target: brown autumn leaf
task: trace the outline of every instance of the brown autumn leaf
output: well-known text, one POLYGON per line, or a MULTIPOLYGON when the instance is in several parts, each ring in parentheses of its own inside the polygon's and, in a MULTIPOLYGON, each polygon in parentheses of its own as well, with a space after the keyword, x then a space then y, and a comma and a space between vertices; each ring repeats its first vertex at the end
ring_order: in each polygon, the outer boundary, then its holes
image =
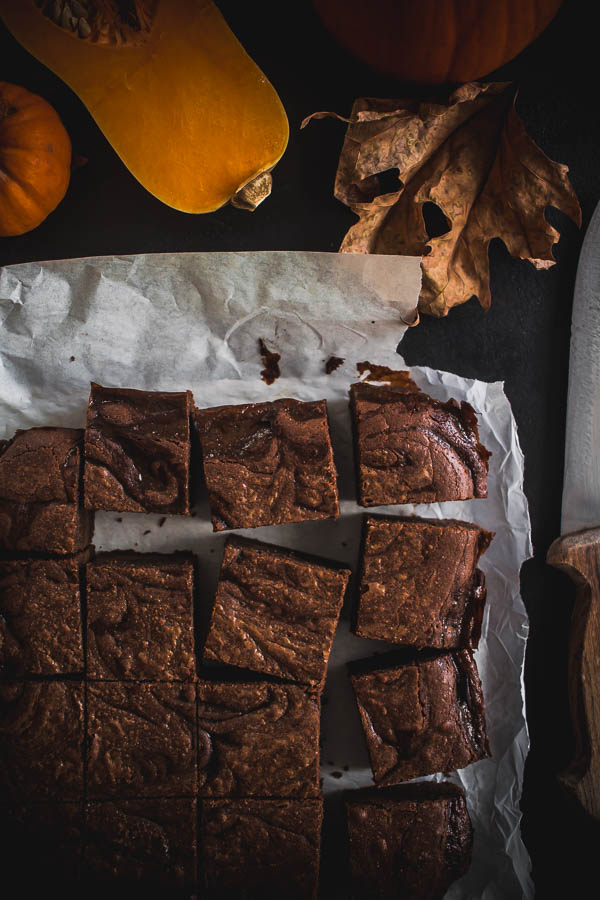
MULTIPOLYGON (((509 83, 468 83, 455 90, 446 103, 360 98, 354 104, 338 166, 334 195, 353 210, 360 220, 347 232, 339 251, 422 256, 423 277, 418 309, 440 317, 475 294, 486 310, 490 305, 488 246, 493 237, 501 238, 512 255, 530 261, 539 270, 555 265, 552 248, 561 235, 545 219, 545 208, 552 204, 581 226, 581 209, 567 175, 569 167, 551 161, 527 135, 515 108, 516 89, 509 83), (443 211, 449 230, 439 237, 428 238, 422 210, 426 202, 434 203, 443 211), (397 168, 400 190, 384 194, 377 174, 397 168)), ((312 118, 337 114, 317 112, 303 121, 302 128, 312 118)))

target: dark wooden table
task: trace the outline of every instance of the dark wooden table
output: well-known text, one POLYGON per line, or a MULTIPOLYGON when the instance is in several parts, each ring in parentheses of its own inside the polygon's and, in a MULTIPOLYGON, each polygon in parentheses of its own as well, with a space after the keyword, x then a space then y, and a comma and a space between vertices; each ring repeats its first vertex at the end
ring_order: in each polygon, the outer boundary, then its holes
MULTIPOLYGON (((582 234, 565 216, 550 208, 548 218, 563 234, 555 253, 559 264, 547 272, 536 272, 529 263, 513 260, 498 239, 491 245, 492 309, 485 314, 474 299, 441 320, 426 318, 406 335, 401 349, 407 363, 427 365, 486 380, 503 380, 515 413, 526 461, 525 486, 531 510, 535 556, 522 570, 522 591, 531 620, 526 671, 528 719, 532 745, 526 768, 522 831, 532 857, 537 897, 587 896, 596 878, 600 825, 584 816, 557 785, 555 776, 572 757, 573 741, 567 697, 567 634, 574 593, 568 579, 545 565, 546 549, 559 532, 572 291, 582 234)), ((0 78, 42 94, 57 109, 72 139, 74 150, 89 162, 74 173, 66 199, 40 228, 22 237, 0 239, 0 265, 45 259, 139 252, 284 249, 336 251, 354 216, 332 197, 333 181, 345 126, 329 119, 299 131, 302 117, 319 109, 348 114, 356 96, 403 97, 413 90, 354 61, 326 33, 307 2, 278 5, 265 2, 241 4, 229 0, 220 4, 237 36, 278 90, 290 120, 290 143, 275 171, 273 194, 253 215, 228 207, 210 215, 195 217, 171 210, 146 192, 124 167, 76 96, 57 78, 24 51, 0 24, 0 78)), ((529 133, 551 158, 567 164, 581 203, 585 227, 600 196, 600 118, 591 87, 596 79, 597 50, 595 30, 585 0, 568 0, 546 32, 520 56, 485 80, 513 80, 520 86, 517 107, 529 133)))

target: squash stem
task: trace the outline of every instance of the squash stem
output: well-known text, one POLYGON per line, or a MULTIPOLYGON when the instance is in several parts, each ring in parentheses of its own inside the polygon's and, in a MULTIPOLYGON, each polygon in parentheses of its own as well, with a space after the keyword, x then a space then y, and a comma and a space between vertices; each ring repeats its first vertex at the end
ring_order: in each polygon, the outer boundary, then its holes
POLYGON ((261 173, 236 192, 231 199, 231 204, 237 208, 252 211, 271 193, 272 187, 272 177, 270 171, 266 171, 261 173))

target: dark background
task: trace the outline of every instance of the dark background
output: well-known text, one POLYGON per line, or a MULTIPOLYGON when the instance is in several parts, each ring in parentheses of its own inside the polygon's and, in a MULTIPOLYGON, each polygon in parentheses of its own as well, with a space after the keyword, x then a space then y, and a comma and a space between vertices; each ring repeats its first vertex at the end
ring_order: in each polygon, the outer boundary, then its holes
MULTIPOLYGON (((501 241, 495 239, 490 247, 492 308, 485 314, 474 298, 444 319, 426 318, 403 339, 402 352, 408 364, 422 364, 485 380, 503 380, 516 417, 526 461, 525 486, 531 510, 535 556, 522 570, 522 591, 531 620, 526 669, 527 707, 532 746, 526 769, 521 830, 532 857, 537 897, 587 895, 596 880, 600 825, 585 816, 556 783, 556 774, 568 765, 574 750, 567 695, 567 636, 574 593, 569 580, 544 564, 547 547, 559 533, 571 306, 575 273, 583 233, 565 216, 550 208, 546 216, 563 234, 555 250, 558 266, 539 273, 528 263, 511 259, 501 241)), ((57 109, 71 137, 74 151, 89 161, 73 173, 69 191, 57 210, 33 232, 17 238, 0 238, 0 265, 43 259, 144 252, 275 249, 335 251, 355 216, 333 198, 333 180, 346 126, 332 120, 319 121, 300 132, 300 120, 315 110, 333 110, 347 116, 357 96, 395 97, 415 93, 415 89, 378 74, 347 55, 321 26, 309 3, 224 2, 218 3, 237 36, 277 89, 290 119, 290 139, 287 151, 275 170, 273 194, 253 215, 228 206, 207 216, 192 216, 169 209, 144 190, 122 164, 74 93, 19 46, 0 23, 0 79, 22 85, 43 96, 57 109)), ((530 135, 552 159, 567 164, 582 207, 584 230, 600 196, 600 122, 592 90, 597 77, 596 33, 586 1, 567 0, 547 31, 513 61, 482 80, 514 80, 519 86, 517 108, 530 135)))

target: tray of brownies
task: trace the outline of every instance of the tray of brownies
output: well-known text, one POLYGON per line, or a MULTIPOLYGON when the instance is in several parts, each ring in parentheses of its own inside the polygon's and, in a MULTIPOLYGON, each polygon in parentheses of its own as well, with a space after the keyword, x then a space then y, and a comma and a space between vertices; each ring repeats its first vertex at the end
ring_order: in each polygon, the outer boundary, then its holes
MULTIPOLYGON (((133 322, 131 359, 116 378, 101 339, 89 335, 93 302, 83 316, 69 312, 61 359, 36 358, 34 340, 15 366, 28 397, 21 410, 10 409, 8 389, 0 382, 6 432, 0 447, 0 802, 13 865, 36 860, 26 879, 75 893, 185 897, 371 897, 454 898, 529 892, 527 859, 514 832, 527 739, 523 715, 522 666, 528 624, 518 591, 518 568, 530 550, 527 507, 522 490, 523 464, 510 407, 501 387, 421 368, 400 374, 402 360, 377 338, 377 381, 355 353, 328 367, 330 352, 267 385, 249 349, 234 378, 197 376, 186 349, 166 378, 162 370, 193 310, 140 351, 146 321, 133 322), (53 412, 44 393, 59 389, 53 412)), ((273 347, 283 354, 300 339, 287 319, 273 347)), ((55 322, 51 340, 60 345, 62 325, 55 322)), ((254 347, 252 330, 237 347, 254 347)), ((25 347, 17 326, 14 346, 25 347)))

